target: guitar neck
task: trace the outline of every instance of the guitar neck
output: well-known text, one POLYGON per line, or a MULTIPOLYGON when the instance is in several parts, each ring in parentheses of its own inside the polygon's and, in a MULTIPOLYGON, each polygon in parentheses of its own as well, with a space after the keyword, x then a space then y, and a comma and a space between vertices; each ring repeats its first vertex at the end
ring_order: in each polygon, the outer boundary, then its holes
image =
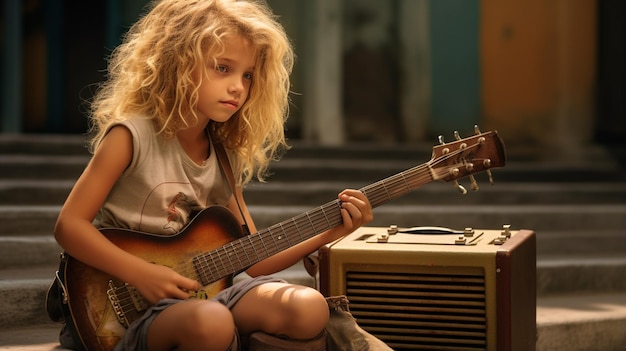
MULTIPOLYGON (((237 273, 258 262, 327 230, 334 228, 342 223, 341 212, 341 204, 340 200, 334 200, 316 208, 298 215, 292 218, 259 231, 254 235, 249 235, 233 241, 219 248, 200 255, 194 258, 195 267, 203 267, 201 274, 201 282, 206 285, 232 274, 237 273)), ((428 163, 427 163, 415 167, 367 186, 359 190, 368 198, 373 208, 377 207, 402 196, 434 180, 428 163)))
MULTIPOLYGON (((412 191, 434 180, 453 181, 465 176, 470 176, 475 173, 504 165, 506 157, 503 143, 496 132, 481 133, 475 126, 476 135, 462 139, 455 132, 456 142, 444 143, 441 137, 440 145, 433 147, 433 157, 430 161, 387 178, 360 189, 368 199, 373 208, 377 207, 412 191)), ((201 283, 208 284, 232 274, 237 273, 266 258, 341 224, 341 204, 339 200, 334 200, 314 209, 260 231, 255 235, 248 235, 221 247, 194 258, 195 266, 200 268, 201 283)))

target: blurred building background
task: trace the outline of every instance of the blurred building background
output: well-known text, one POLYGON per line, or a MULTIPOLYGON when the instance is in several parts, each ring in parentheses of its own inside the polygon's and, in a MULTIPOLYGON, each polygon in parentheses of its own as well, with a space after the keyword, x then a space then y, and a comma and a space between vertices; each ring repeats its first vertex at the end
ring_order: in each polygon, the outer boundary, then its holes
MULTIPOLYGON (((293 40, 298 57, 293 77, 293 103, 287 131, 290 138, 331 145, 354 142, 405 143, 430 140, 436 135, 458 130, 467 135, 477 123, 483 130, 498 129, 508 143, 556 146, 564 149, 592 144, 626 144, 626 39, 625 34, 626 2, 617 0, 268 0, 293 40)), ((2 68, 1 133, 82 133, 86 131, 85 104, 105 75, 106 57, 118 43, 124 32, 143 11, 146 0, 2 0, 2 68)))

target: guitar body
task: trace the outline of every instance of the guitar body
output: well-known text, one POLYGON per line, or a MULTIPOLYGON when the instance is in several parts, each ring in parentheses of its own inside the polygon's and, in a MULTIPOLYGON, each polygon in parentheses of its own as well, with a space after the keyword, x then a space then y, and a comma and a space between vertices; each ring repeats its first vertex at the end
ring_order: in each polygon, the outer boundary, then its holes
MULTIPOLYGON (((87 350, 109 351, 114 349, 127 327, 121 323, 118 317, 119 310, 114 309, 115 302, 125 308, 124 316, 130 323, 144 314, 146 306, 141 304, 141 297, 133 294, 133 289, 128 290, 124 283, 105 273, 68 256, 64 271, 65 283, 71 320, 82 343, 87 350), (109 292, 112 287, 118 287, 116 299, 110 299, 109 292)), ((202 211, 180 232, 173 236, 159 236, 135 231, 119 229, 102 229, 101 232, 112 242, 124 250, 147 261, 173 268, 181 274, 195 280, 202 281, 186 262, 198 254, 214 249, 242 236, 241 226, 229 210, 223 207, 215 206, 202 211)), ((204 286, 200 298, 210 298, 232 284, 232 275, 204 286)))

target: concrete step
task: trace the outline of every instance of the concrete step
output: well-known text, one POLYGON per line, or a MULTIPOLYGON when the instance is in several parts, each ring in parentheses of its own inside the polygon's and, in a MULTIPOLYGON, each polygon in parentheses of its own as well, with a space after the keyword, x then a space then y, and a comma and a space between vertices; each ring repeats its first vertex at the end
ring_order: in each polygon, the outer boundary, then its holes
MULTIPOLYGON (((435 141, 400 144, 382 143, 361 143, 355 142, 339 146, 325 146, 304 141, 294 140, 289 142, 291 148, 284 153, 284 158, 318 158, 331 159, 335 158, 346 159, 390 159, 419 160, 427 161, 431 158, 433 147, 439 142, 435 141)), ((507 144, 505 139, 506 151, 508 160, 562 162, 573 163, 588 162, 586 163, 626 162, 626 147, 615 145, 608 146, 591 144, 573 148, 561 149, 551 148, 540 145, 519 145, 507 144)), ((87 146, 87 137, 83 135, 69 134, 60 135, 50 134, 24 134, 18 135, 0 134, 0 154, 11 154, 78 155, 88 155, 87 146)))
MULTIPOLYGON (((46 265, 25 268, 21 267, 9 269, 0 269, 0 329, 16 326, 24 326, 49 323, 49 319, 45 313, 45 298, 47 290, 54 276, 57 266, 46 265)), ((273 275, 295 284, 315 287, 315 280, 305 270, 301 262, 291 267, 273 275)), ((243 273, 235 277, 235 282, 250 277, 243 273)))
MULTIPOLYGON (((626 273, 626 263, 622 257, 611 255, 606 257, 568 258, 538 259, 537 266, 537 293, 541 295, 571 293, 592 293, 602 291, 608 292, 621 291, 626 291, 626 283, 622 278, 626 273)), ((12 294, 19 296, 32 283, 24 281, 25 277, 32 275, 33 270, 40 272, 38 286, 30 286, 37 291, 46 288, 58 266, 58 262, 52 262, 39 266, 14 266, 0 271, 3 276, 0 279, 11 285, 5 285, 7 301, 15 301, 12 294)), ((309 279, 304 270, 298 270, 289 273, 298 273, 301 280, 309 279)))
MULTIPOLYGON (((623 351, 626 344, 626 310, 626 294, 596 294, 592 295, 560 296, 540 297, 537 301, 537 336, 536 351, 553 351, 557 350, 580 351, 623 351)), ((59 347, 58 341, 59 325, 48 322, 38 324, 32 324, 28 326, 15 326, 0 328, 0 350, 9 351, 61 351, 65 349, 59 347)))
POLYGON ((22 154, 27 155, 31 154, 56 155, 88 155, 86 140, 85 136, 73 134, 64 135, 46 134, 0 134, 0 155, 15 154, 22 154))
MULTIPOLYGON (((407 170, 428 161, 428 159, 412 161, 389 159, 359 159, 293 158, 285 158, 271 165, 272 181, 318 181, 322 180, 339 181, 364 182, 372 183, 407 170)), ((580 182, 599 181, 626 181, 625 174, 618 164, 612 162, 594 163, 531 162, 509 161, 505 167, 493 170, 496 181, 580 182)), ((0 154, 0 165, 4 166, 2 177, 6 179, 58 179, 76 180, 90 159, 88 156, 74 155, 46 155, 0 154)))
POLYGON ((60 254, 62 250, 51 234, 44 235, 12 236, 4 234, 0 236, 0 266, 4 269, 11 269, 37 267, 44 267, 53 268, 58 266, 60 254))
POLYGON ((553 351, 557 350, 580 351, 598 351, 602 350, 623 351, 626 344, 626 295, 625 292, 610 294, 570 295, 543 297, 539 297, 537 301, 537 331, 538 337, 536 347, 536 351, 553 351))
MULTIPOLYGON (((549 150, 514 147, 507 150, 508 161, 504 168, 494 170, 495 186, 488 186, 485 174, 476 175, 481 189, 461 197, 449 183, 435 182, 375 210, 374 227, 395 224, 402 226, 435 225, 456 228, 499 228, 503 224, 535 230, 537 236, 538 350, 622 350, 621 345, 625 345, 626 303, 626 201, 626 150, 617 153, 602 147, 589 147, 582 150, 549 150)), ((60 250, 51 234, 60 206, 89 159, 83 136, 59 136, 51 135, 9 136, 0 134, 0 220, 3 224, 0 245, 0 350, 52 350, 56 345, 57 326, 48 322, 43 311, 44 295, 57 264, 60 250), (32 334, 46 335, 37 342, 32 334)), ((258 228, 264 228, 309 210, 335 198, 338 191, 348 187, 358 188, 430 160, 432 145, 349 145, 336 148, 296 143, 281 161, 272 165, 273 175, 266 184, 250 184, 246 190, 246 198, 258 228)), ((297 265, 279 275, 292 282, 313 286, 313 279, 297 265)))
POLYGON ((540 296, 560 294, 585 293, 590 294, 600 292, 622 292, 626 295, 626 256, 622 253, 600 256, 586 256, 564 257, 556 256, 538 258, 536 271, 537 277, 537 292, 540 296))
MULTIPOLYGON (((565 257, 537 258, 537 292, 538 296, 609 293, 619 293, 626 294, 626 282, 623 278, 626 274, 626 256, 609 255, 601 257, 583 257, 569 258, 565 257)), ((36 266, 7 268, 0 270, 0 328, 12 326, 22 326, 45 323, 47 319, 44 312, 45 294, 57 268, 57 262, 36 266)), ((308 274, 300 262, 292 267, 276 274, 276 276, 293 283, 314 287, 316 286, 314 279, 308 274)), ((235 279, 244 279, 248 277, 244 272, 235 279)))
MULTIPOLYGON (((462 196, 451 184, 443 182, 434 182, 408 193, 397 199, 393 200, 393 204, 524 204, 528 205, 541 204, 617 204, 626 202, 626 182, 592 182, 560 183, 497 182, 493 186, 484 181, 478 191, 470 191, 462 196)), ((317 206, 336 198, 339 191, 348 188, 361 188, 370 184, 362 182, 315 181, 307 182, 285 182, 269 180, 266 184, 252 183, 246 186, 244 195, 249 205, 262 205, 285 206, 293 204, 317 206)), ((75 180, 40 180, 0 179, 0 205, 62 205, 74 184, 75 180)))

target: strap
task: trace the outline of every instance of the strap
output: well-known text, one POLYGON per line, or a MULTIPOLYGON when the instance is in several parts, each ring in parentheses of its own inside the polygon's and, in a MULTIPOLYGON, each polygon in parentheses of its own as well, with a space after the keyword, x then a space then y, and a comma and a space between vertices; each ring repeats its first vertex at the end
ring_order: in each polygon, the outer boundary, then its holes
POLYGON ((216 156, 220 164, 222 170, 226 177, 232 192, 233 196, 234 196, 243 221, 242 228, 245 235, 250 235, 250 231, 244 214, 239 201, 236 190, 236 184, 234 179, 234 175, 229 159, 223 146, 221 143, 216 143, 213 145, 216 153, 216 156))

